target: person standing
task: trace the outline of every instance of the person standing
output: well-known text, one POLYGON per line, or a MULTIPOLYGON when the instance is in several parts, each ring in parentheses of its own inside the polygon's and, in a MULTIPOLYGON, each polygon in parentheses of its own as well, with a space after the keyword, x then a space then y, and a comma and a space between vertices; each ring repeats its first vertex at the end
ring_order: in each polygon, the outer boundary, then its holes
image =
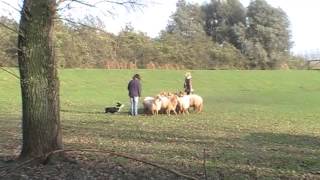
POLYGON ((192 83, 192 77, 190 72, 188 72, 185 74, 184 89, 186 94, 189 95, 193 92, 192 83))
POLYGON ((134 116, 138 115, 138 107, 139 97, 141 97, 141 84, 140 82, 141 78, 139 74, 135 74, 132 79, 128 84, 128 88, 130 100, 131 106, 130 112, 132 116, 134 116))

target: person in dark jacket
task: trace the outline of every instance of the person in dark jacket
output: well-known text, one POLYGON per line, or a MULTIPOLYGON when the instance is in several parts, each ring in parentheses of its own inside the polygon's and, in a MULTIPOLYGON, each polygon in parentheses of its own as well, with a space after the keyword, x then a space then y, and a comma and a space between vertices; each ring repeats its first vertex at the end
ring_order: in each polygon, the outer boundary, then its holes
POLYGON ((189 95, 193 92, 192 81, 192 77, 190 72, 188 72, 185 74, 184 89, 186 94, 189 95))
POLYGON ((140 82, 141 78, 139 74, 135 74, 132 79, 128 84, 129 97, 130 97, 131 108, 130 111, 132 116, 134 116, 138 115, 138 107, 139 97, 141 97, 141 84, 140 82))

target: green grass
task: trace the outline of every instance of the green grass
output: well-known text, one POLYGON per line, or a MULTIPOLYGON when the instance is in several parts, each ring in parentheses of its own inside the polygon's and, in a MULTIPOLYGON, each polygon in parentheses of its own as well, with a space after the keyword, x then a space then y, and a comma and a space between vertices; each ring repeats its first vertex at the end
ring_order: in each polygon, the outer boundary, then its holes
MULTIPOLYGON (((320 178, 320 72, 314 71, 192 71, 195 92, 204 98, 204 112, 200 114, 193 113, 188 116, 169 116, 164 115, 131 117, 124 113, 113 115, 102 114, 104 107, 120 101, 126 104, 125 111, 128 111, 129 100, 127 94, 127 84, 134 73, 141 73, 143 80, 143 96, 151 96, 161 91, 177 91, 182 89, 184 71, 160 70, 156 71, 146 70, 95 70, 68 69, 60 71, 62 121, 64 138, 64 143, 67 148, 87 148, 110 149, 163 164, 191 175, 196 175, 202 172, 203 148, 208 150, 207 167, 210 178, 217 177, 228 179, 283 179, 320 178)), ((5 155, 12 154, 12 148, 18 145, 21 139, 20 130, 21 108, 20 86, 18 80, 1 70, 0 72, 0 153, 5 155)))

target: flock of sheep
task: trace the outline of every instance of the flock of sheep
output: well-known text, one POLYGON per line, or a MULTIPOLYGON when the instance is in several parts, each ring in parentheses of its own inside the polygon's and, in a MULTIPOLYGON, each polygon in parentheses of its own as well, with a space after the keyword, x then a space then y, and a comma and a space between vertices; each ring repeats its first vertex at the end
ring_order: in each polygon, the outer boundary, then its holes
POLYGON ((203 100, 201 96, 194 94, 192 94, 188 95, 182 92, 177 93, 163 92, 153 97, 145 97, 143 101, 144 111, 145 114, 149 114, 156 115, 159 113, 165 113, 170 116, 171 112, 172 112, 177 115, 178 113, 181 114, 189 114, 189 108, 193 107, 194 110, 198 113, 202 111, 203 107, 203 100))

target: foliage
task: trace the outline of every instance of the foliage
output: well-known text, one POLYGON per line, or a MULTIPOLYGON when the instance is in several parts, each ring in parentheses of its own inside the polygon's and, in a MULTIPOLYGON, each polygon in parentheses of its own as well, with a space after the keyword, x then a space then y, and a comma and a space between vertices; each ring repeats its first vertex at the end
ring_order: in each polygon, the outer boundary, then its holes
POLYGON ((205 35, 205 32, 203 28, 202 12, 200 7, 196 4, 190 4, 185 2, 187 1, 183 0, 179 0, 176 5, 177 9, 175 13, 171 16, 171 21, 169 21, 169 23, 167 27, 166 32, 172 34, 178 34, 184 39, 195 39, 200 37, 200 38, 205 35))
POLYGON ((3 16, 1 16, 0 19, 0 23, 2 23, 11 28, 12 30, 0 25, 0 40, 1 38, 0 45, 0 67, 1 65, 3 66, 16 67, 18 63, 17 60, 16 45, 17 37, 17 33, 12 31, 13 30, 17 30, 18 24, 12 19, 8 19, 7 17, 3 16))
POLYGON ((248 24, 247 35, 249 40, 255 44, 259 42, 259 43, 265 52, 267 57, 261 60, 257 59, 254 61, 262 61, 260 62, 256 62, 256 64, 261 64, 264 66, 271 68, 275 68, 281 61, 281 54, 288 53, 291 45, 290 40, 289 20, 287 16, 283 10, 279 8, 274 8, 269 5, 265 0, 255 0, 250 3, 247 14, 248 20, 248 24))
POLYGON ((287 61, 283 57, 287 56, 291 46, 289 24, 288 17, 282 9, 278 8, 274 8, 268 4, 265 0, 252 0, 246 11, 238 0, 229 0, 223 1, 213 0, 208 4, 203 6, 203 10, 205 13, 205 27, 207 34, 213 38, 218 43, 228 42, 241 51, 241 53, 249 59, 249 64, 247 64, 250 69, 275 69, 279 67, 279 65, 284 63, 287 61))
POLYGON ((89 68, 96 67, 105 67, 106 61, 114 59, 114 54, 115 38, 113 35, 94 28, 90 28, 90 26, 95 27, 99 25, 93 20, 88 18, 85 20, 90 22, 84 22, 82 23, 91 25, 86 26, 75 24, 66 24, 62 21, 58 21, 56 27, 55 31, 56 47, 56 53, 60 63, 60 67, 70 68, 75 67, 89 68))
POLYGON ((220 45, 211 40, 206 34, 204 27, 203 16, 201 9, 198 5, 188 4, 183 0, 177 2, 177 11, 173 14, 172 19, 167 28, 167 31, 161 34, 160 39, 163 44, 162 52, 169 56, 170 61, 177 63, 182 62, 187 68, 194 69, 231 69, 229 68, 243 69, 244 67, 245 58, 231 45, 227 43, 220 44, 220 45))
POLYGON ((224 1, 216 0, 212 0, 211 3, 207 4, 203 6, 203 10, 205 14, 204 20, 205 22, 205 29, 208 35, 212 37, 214 41, 219 43, 228 42, 232 43, 235 47, 240 47, 238 40, 241 34, 238 34, 242 30, 238 28, 245 25, 246 14, 245 13, 245 9, 242 5, 239 0, 230 0, 224 1), (239 29, 240 31, 235 31, 239 29))
POLYGON ((155 57, 156 59, 158 55, 157 49, 156 51, 155 45, 150 37, 146 36, 144 33, 140 32, 136 32, 131 28, 127 26, 125 29, 120 32, 116 39, 116 49, 117 59, 120 59, 134 63, 139 68, 146 68, 146 65, 151 61, 155 61, 155 57))
POLYGON ((307 69, 309 68, 308 64, 308 60, 307 62, 303 57, 295 56, 289 56, 288 65, 290 69, 296 69, 298 70, 307 69))
MULTIPOLYGON (((98 17, 87 16, 76 23, 57 19, 55 29, 55 42, 56 56, 59 60, 60 68, 72 68, 76 67, 85 68, 153 68, 178 69, 182 68, 197 69, 278 69, 290 59, 289 53, 292 43, 288 17, 282 9, 272 7, 264 0, 253 0, 246 9, 238 0, 212 0, 208 3, 201 5, 188 3, 184 0, 179 0, 176 5, 177 9, 171 16, 167 26, 158 37, 152 38, 141 32, 137 31, 129 24, 116 35, 102 31, 105 27, 98 17)), ((15 34, 6 28, 1 28, 0 33, 4 38, 0 45, 4 49, 10 49, 15 43, 15 34)), ((0 62, 6 66, 15 66, 16 64, 11 52, 1 50, 0 62)), ((0 22, 13 25, 14 22, 2 18, 0 22)))

